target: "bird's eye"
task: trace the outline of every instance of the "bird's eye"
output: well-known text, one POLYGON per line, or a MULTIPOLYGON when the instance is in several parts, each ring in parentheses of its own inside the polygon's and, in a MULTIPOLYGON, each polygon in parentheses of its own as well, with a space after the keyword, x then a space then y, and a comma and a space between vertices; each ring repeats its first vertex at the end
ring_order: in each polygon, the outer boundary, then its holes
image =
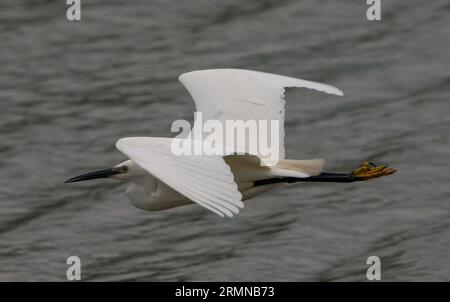
POLYGON ((124 173, 128 172, 128 166, 122 166, 121 168, 123 172, 124 173))

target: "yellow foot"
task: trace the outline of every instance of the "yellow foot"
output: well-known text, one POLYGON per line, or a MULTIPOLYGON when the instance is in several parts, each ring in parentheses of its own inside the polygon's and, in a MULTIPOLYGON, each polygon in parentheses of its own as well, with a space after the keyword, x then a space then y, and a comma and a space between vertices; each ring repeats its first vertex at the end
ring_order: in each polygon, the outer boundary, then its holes
POLYGON ((396 172, 396 170, 385 165, 377 166, 372 163, 368 162, 364 162, 360 167, 356 169, 351 173, 354 178, 358 180, 366 180, 392 174, 396 172))

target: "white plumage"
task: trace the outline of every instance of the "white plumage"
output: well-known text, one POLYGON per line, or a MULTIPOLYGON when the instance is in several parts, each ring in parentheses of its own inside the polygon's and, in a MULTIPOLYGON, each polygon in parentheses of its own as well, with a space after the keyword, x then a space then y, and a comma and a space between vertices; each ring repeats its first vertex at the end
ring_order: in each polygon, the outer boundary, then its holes
MULTIPOLYGON (((239 192, 230 168, 225 162, 222 157, 197 155, 174 156, 171 151, 171 138, 136 137, 131 138, 123 138, 116 142, 117 149, 130 158, 134 163, 143 168, 156 178, 191 200, 212 211, 221 216, 225 215, 232 216, 239 213, 239 208, 243 208, 242 197, 241 193, 239 192)), ((164 196, 151 195, 146 198, 150 200, 154 197, 164 198, 164 196)), ((182 200, 179 195, 176 198, 182 200)))
MULTIPOLYGON (((212 69, 185 73, 179 76, 179 80, 186 88, 193 98, 197 112, 202 112, 204 120, 213 119, 224 123, 228 120, 278 120, 280 125, 279 142, 280 158, 284 158, 285 154, 284 145, 285 95, 285 88, 294 87, 311 89, 331 94, 342 96, 343 92, 332 86, 320 83, 272 74, 248 70, 230 69, 212 69)), ((238 137, 238 140, 245 140, 238 137)))
MULTIPOLYGON (((178 78, 193 98, 197 112, 202 112, 204 120, 213 119, 223 123, 227 120, 278 120, 280 124, 279 142, 280 158, 275 166, 260 165, 266 159, 260 154, 218 156, 193 155, 175 156, 171 150, 171 138, 136 137, 122 138, 116 142, 116 148, 130 159, 118 165, 110 171, 108 177, 123 180, 131 183, 126 194, 135 206, 147 210, 161 210, 179 206, 194 202, 221 216, 234 217, 244 206, 242 201, 274 187, 278 184, 269 184, 255 187, 253 182, 276 177, 289 177, 304 178, 320 174, 324 164, 324 160, 286 160, 284 147, 285 87, 296 87, 312 89, 330 94, 342 96, 342 92, 335 87, 319 83, 255 71, 234 69, 213 69, 184 73, 178 78)), ((69 182, 102 177, 102 173, 95 172, 89 176, 72 178, 69 182)))
MULTIPOLYGON (((247 169, 254 172, 250 179, 243 179, 242 175, 250 173, 245 168, 244 160, 238 161, 229 160, 228 166, 222 157, 197 155, 175 156, 170 152, 170 138, 123 138, 117 142, 116 147, 138 165, 146 170, 157 179, 181 194, 177 198, 181 203, 184 196, 219 215, 232 216, 239 213, 239 209, 243 207, 242 196, 235 181, 229 165, 233 167, 237 176, 241 176, 239 180, 241 185, 253 181, 275 176, 306 177, 319 174, 323 165, 323 161, 303 161, 299 162, 291 161, 291 165, 281 161, 277 167, 265 168, 258 162, 247 161, 247 169), (302 170, 302 165, 314 167, 312 172, 306 168, 302 170)), ((226 120, 279 120, 281 125, 280 142, 280 157, 284 159, 284 126, 285 106, 284 93, 286 87, 300 87, 312 89, 332 94, 343 95, 340 90, 329 85, 271 74, 247 70, 227 69, 213 69, 184 73, 179 78, 180 82, 184 85, 193 98, 197 112, 202 112, 204 120, 213 119, 225 123, 226 120)), ((148 198, 157 200, 166 197, 155 195, 148 198)), ((168 206, 177 205, 173 198, 168 206)))

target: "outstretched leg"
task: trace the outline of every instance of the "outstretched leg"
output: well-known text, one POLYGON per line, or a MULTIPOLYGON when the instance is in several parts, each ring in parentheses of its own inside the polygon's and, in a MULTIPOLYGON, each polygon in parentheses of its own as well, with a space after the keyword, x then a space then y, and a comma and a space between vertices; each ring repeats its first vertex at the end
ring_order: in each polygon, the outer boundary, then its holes
POLYGON ((345 183, 358 181, 362 181, 383 176, 392 174, 397 171, 385 165, 377 166, 370 162, 364 162, 360 167, 354 170, 350 173, 340 173, 322 172, 320 175, 303 178, 288 177, 267 179, 254 182, 254 186, 266 185, 269 184, 278 183, 309 182, 340 182, 345 183))

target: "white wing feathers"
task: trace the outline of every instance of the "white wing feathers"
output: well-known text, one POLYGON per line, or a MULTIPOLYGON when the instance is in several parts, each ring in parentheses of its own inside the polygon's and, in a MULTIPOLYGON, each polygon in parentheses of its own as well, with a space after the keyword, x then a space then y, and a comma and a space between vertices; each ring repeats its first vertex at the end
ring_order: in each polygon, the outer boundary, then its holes
MULTIPOLYGON (((228 120, 258 121, 263 120, 269 121, 278 119, 280 128, 279 139, 279 155, 282 160, 285 155, 284 145, 285 87, 302 87, 342 96, 343 92, 332 86, 314 82, 277 75, 247 70, 231 69, 214 69, 189 72, 181 75, 179 79, 193 98, 197 111, 202 112, 204 121, 214 119, 224 123, 228 120)), ((242 197, 235 182, 231 170, 222 157, 216 156, 189 155, 177 156, 171 152, 171 138, 134 137, 136 138, 123 138, 117 141, 116 148, 137 164, 178 192, 193 201, 219 215, 231 217, 239 213, 239 209, 243 208, 242 197)), ((259 154, 254 154, 263 159, 259 154)))
POLYGON ((171 138, 130 137, 118 140, 116 144, 117 149, 137 164, 184 196, 217 214, 223 217, 225 216, 232 217, 239 212, 239 208, 243 208, 242 195, 238 190, 232 172, 222 157, 190 155, 176 156, 171 151, 171 138))
POLYGON ((186 88, 192 97, 198 112, 202 112, 204 121, 211 119, 218 120, 223 123, 227 120, 268 120, 279 120, 280 129, 279 138, 279 149, 280 159, 284 158, 285 154, 284 145, 284 131, 285 103, 284 96, 285 88, 292 87, 298 87, 312 89, 330 94, 342 96, 343 92, 333 86, 279 75, 247 70, 231 69, 212 69, 189 72, 180 75, 179 80, 186 88))

